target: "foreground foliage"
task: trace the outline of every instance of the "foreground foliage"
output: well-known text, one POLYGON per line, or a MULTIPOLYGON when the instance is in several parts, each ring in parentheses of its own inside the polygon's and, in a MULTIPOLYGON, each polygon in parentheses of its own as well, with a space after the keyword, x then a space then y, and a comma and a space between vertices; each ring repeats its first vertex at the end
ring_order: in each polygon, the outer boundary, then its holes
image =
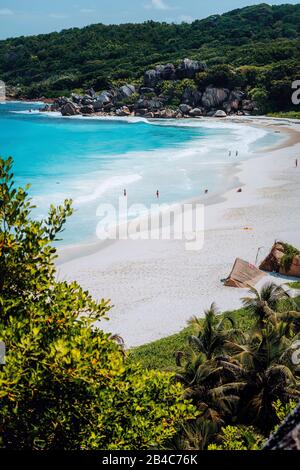
POLYGON ((76 283, 57 282, 54 261, 56 255, 52 243, 63 229, 66 219, 72 212, 70 200, 57 208, 51 207, 48 219, 39 221, 31 218, 32 205, 25 190, 15 188, 11 171, 12 160, 0 160, 0 339, 6 343, 6 364, 0 366, 0 447, 7 449, 141 449, 160 446, 175 434, 179 425, 195 415, 195 409, 182 399, 182 386, 171 382, 171 375, 157 371, 146 371, 134 363, 128 363, 120 344, 114 338, 93 326, 94 322, 105 318, 110 309, 109 302, 104 300, 98 303, 76 283))
MULTIPOLYGON (((300 366, 292 360, 294 346, 299 339, 299 298, 292 299, 284 289, 272 283, 266 283, 260 291, 252 288, 248 297, 243 299, 245 307, 238 311, 219 315, 214 303, 205 313, 205 319, 194 318, 190 323, 190 327, 180 334, 132 351, 133 357, 142 360, 146 367, 150 363, 150 352, 155 351, 155 360, 159 365, 161 358, 165 358, 165 350, 171 351, 174 346, 179 345, 173 367, 177 372, 176 378, 186 388, 186 396, 193 401, 200 413, 197 419, 184 425, 180 432, 172 442, 176 449, 247 450, 255 450, 261 447, 266 438, 293 408, 300 397, 300 366)), ((169 360, 164 366, 170 369, 169 360)))

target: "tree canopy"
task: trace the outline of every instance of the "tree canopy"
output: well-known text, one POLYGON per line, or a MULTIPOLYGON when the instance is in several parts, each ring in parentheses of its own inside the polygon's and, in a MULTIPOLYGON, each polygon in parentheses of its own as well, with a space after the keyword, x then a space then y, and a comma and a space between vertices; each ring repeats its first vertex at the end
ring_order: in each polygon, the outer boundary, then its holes
POLYGON ((170 62, 176 63, 186 57, 206 61, 209 68, 208 82, 226 86, 234 80, 234 85, 250 89, 255 88, 255 98, 266 100, 269 108, 274 111, 292 109, 291 98, 291 83, 300 77, 300 5, 285 5, 273 6, 262 4, 231 11, 222 15, 215 15, 203 20, 197 20, 190 24, 170 24, 151 21, 140 24, 107 25, 96 24, 81 29, 75 28, 49 34, 27 37, 21 37, 0 41, 0 78, 9 85, 16 86, 21 94, 32 98, 44 95, 54 97, 93 86, 97 90, 102 90, 117 82, 140 82, 145 71, 159 64, 170 62), (225 65, 230 66, 231 72, 226 71, 225 65))

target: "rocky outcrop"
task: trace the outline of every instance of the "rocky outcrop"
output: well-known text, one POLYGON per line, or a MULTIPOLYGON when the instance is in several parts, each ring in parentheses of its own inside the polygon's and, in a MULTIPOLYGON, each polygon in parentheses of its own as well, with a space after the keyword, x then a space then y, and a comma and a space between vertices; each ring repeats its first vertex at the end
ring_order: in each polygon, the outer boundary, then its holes
POLYGON ((179 80, 187 78, 190 79, 196 78, 195 77, 198 72, 206 70, 207 68, 206 63, 186 58, 176 67, 172 64, 160 65, 157 66, 153 69, 146 71, 144 77, 144 83, 145 87, 155 88, 159 81, 166 80, 174 80, 179 79, 179 80))
POLYGON ((165 119, 172 119, 177 118, 177 111, 170 109, 167 108, 167 109, 162 110, 159 117, 165 119))
POLYGON ((212 86, 208 86, 205 91, 202 97, 202 104, 206 109, 213 108, 218 108, 223 105, 223 104, 227 99, 229 96, 229 90, 224 88, 216 88, 212 86))
POLYGON ((256 103, 254 101, 248 100, 243 100, 242 103, 242 108, 244 111, 248 111, 252 112, 252 111, 256 110, 256 103))
POLYGON ((82 96, 74 93, 73 94, 72 92, 71 97, 72 102, 77 103, 75 104, 80 104, 82 100, 82 96))
POLYGON ((117 90, 117 95, 118 99, 125 99, 129 97, 136 92, 135 86, 134 85, 126 84, 122 86, 117 90))
POLYGON ((192 109, 193 108, 189 105, 182 103, 179 107, 180 112, 184 115, 188 115, 189 113, 192 109))
POLYGON ((107 104, 110 104, 112 100, 112 94, 108 91, 103 91, 96 99, 94 104, 94 108, 96 109, 100 109, 107 104))
POLYGON ((167 64, 165 65, 160 65, 156 67, 156 72, 158 73, 160 80, 175 80, 176 78, 176 70, 174 65, 172 64, 167 64))
POLYGON ((80 108, 80 113, 84 115, 89 115, 94 113, 94 108, 91 104, 89 105, 85 105, 80 108))
POLYGON ((186 87, 184 90, 182 97, 182 102, 189 105, 193 107, 195 107, 202 104, 201 103, 202 94, 200 91, 193 89, 189 87, 186 87))
POLYGON ((144 77, 144 81, 145 87, 151 88, 155 88, 158 83, 160 79, 160 75, 159 72, 153 69, 146 71, 144 77))
POLYGON ((221 117, 228 115, 248 115, 256 110, 256 103, 249 100, 244 92, 238 89, 230 89, 210 85, 205 88, 202 87, 202 83, 196 77, 199 72, 206 70, 206 63, 186 58, 177 65, 170 63, 163 65, 158 65, 154 68, 145 72, 143 85, 139 87, 129 83, 108 89, 98 93, 92 88, 88 89, 83 96, 73 92, 69 98, 62 97, 55 100, 51 105, 50 111, 61 111, 64 116, 72 116, 80 113, 86 115, 91 114, 127 116, 131 115, 144 116, 152 118, 181 118, 206 116, 221 117), (163 87, 164 81, 173 81, 173 86, 163 87), (181 83, 182 79, 187 81, 181 83))
POLYGON ((122 117, 130 116, 131 114, 131 113, 128 107, 124 106, 123 107, 116 110, 116 115, 122 117))
POLYGON ((288 276, 296 277, 300 277, 300 255, 295 248, 295 255, 289 248, 288 250, 289 245, 287 245, 282 242, 278 242, 273 245, 270 253, 260 265, 260 269, 266 271, 279 273, 288 276))
POLYGON ((232 90, 229 95, 228 100, 223 103, 223 108, 226 112, 228 114, 236 113, 241 110, 242 106, 242 102, 245 96, 244 92, 243 92, 239 90, 232 90))
POLYGON ((163 108, 163 103, 157 98, 149 100, 145 99, 139 99, 135 105, 134 108, 137 110, 146 109, 151 111, 155 111, 159 110, 163 108))
POLYGON ((87 95, 93 99, 95 98, 96 94, 95 90, 92 88, 91 88, 86 91, 86 95, 87 95))
POLYGON ((207 66, 205 62, 200 62, 198 61, 185 58, 178 66, 176 70, 176 77, 179 79, 184 79, 186 78, 191 79, 195 78, 196 74, 201 71, 205 71, 207 68, 207 66))
POLYGON ((175 68, 173 64, 167 64, 165 65, 159 65, 154 69, 149 70, 145 72, 144 79, 144 83, 145 87, 150 88, 155 88, 160 81, 165 80, 175 80, 176 78, 176 73, 175 68))
POLYGON ((61 111, 62 116, 72 116, 76 115, 80 113, 80 108, 75 104, 71 102, 68 102, 62 106, 61 111))

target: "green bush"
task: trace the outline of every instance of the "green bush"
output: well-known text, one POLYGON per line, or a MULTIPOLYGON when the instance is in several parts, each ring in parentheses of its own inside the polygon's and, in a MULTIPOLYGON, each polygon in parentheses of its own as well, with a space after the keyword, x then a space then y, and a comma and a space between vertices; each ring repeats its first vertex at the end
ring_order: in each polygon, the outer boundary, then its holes
POLYGON ((232 451, 255 450, 260 450, 265 440, 265 438, 258 433, 253 427, 241 426, 226 426, 228 427, 222 428, 221 435, 219 439, 222 442, 219 444, 212 444, 208 446, 208 450, 227 450, 232 451))
POLYGON ((161 82, 159 88, 161 93, 167 100, 169 105, 177 107, 181 104, 183 95, 185 90, 189 89, 196 92, 197 88, 195 81, 190 79, 184 79, 179 81, 165 81, 161 82))
POLYGON ((31 219, 32 206, 25 189, 15 188, 11 171, 12 160, 0 160, 0 339, 6 346, 6 363, 0 367, 0 449, 70 449, 143 449, 163 446, 164 442, 175 434, 180 424, 195 415, 194 408, 182 399, 182 388, 171 380, 171 374, 154 371, 145 371, 138 365, 128 361, 119 341, 94 326, 94 322, 106 318, 110 308, 109 302, 104 300, 98 303, 76 283, 57 282, 54 261, 57 252, 51 243, 56 240, 72 210, 70 200, 57 208, 51 206, 48 219, 42 220, 31 219))
POLYGON ((256 102, 260 111, 263 112, 266 110, 266 107, 268 99, 268 93, 266 89, 264 88, 255 88, 251 90, 249 94, 252 100, 256 102))
POLYGON ((242 86, 242 79, 237 71, 232 67, 228 65, 222 64, 220 65, 216 65, 210 68, 208 71, 197 74, 197 79, 199 82, 199 86, 203 89, 209 85, 212 85, 218 87, 223 87, 231 89, 242 86))
POLYGON ((286 243, 282 243, 284 250, 284 255, 281 260, 281 267, 287 272, 290 270, 294 257, 298 255, 300 253, 298 249, 291 245, 286 243))

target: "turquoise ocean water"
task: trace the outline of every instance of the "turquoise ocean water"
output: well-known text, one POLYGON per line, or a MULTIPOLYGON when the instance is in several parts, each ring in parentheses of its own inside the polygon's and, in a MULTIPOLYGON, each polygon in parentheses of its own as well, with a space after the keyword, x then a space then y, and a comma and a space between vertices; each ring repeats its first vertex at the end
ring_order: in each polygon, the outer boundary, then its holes
POLYGON ((31 184, 29 192, 37 206, 35 217, 45 216, 49 205, 61 203, 65 198, 72 198, 76 212, 68 222, 63 243, 68 244, 87 242, 94 239, 98 221, 96 211, 99 204, 108 203, 118 206, 118 199, 126 188, 128 195, 128 204, 143 204, 148 207, 156 201, 155 192, 160 189, 160 203, 173 203, 202 195, 207 188, 210 194, 220 194, 232 185, 233 166, 237 161, 251 157, 251 150, 277 142, 281 137, 273 132, 268 133, 257 128, 240 126, 224 122, 217 123, 199 120, 169 121, 148 121, 140 119, 123 120, 117 119, 63 118, 38 112, 39 104, 13 102, 0 105, 0 157, 13 156, 16 181, 19 185, 31 184), (235 156, 236 149, 240 155, 235 156))

